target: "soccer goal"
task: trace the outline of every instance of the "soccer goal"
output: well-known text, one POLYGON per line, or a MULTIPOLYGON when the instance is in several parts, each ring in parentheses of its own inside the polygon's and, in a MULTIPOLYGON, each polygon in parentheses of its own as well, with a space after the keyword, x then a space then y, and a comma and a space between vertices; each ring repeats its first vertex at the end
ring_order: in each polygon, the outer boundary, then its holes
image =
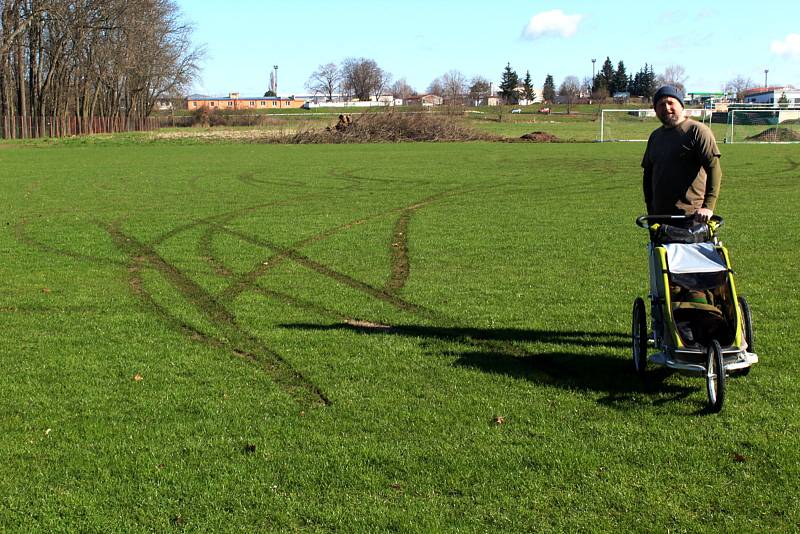
MULTIPOLYGON (((653 109, 602 109, 600 116, 600 127, 597 140, 601 142, 642 142, 647 140, 651 132, 661 125, 653 109)), ((708 125, 712 116, 712 111, 703 109, 685 109, 687 116, 694 120, 700 121, 708 125)))
POLYGON ((728 114, 728 125, 726 137, 726 141, 730 143, 800 143, 800 108, 776 108, 772 107, 759 109, 729 109, 728 114))

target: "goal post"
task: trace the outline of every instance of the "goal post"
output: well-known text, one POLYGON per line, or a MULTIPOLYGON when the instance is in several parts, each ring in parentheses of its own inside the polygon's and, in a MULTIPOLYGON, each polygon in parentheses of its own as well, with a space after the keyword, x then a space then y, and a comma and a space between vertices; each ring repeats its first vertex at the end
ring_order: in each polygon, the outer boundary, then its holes
POLYGON ((730 143, 800 143, 800 108, 787 108, 763 107, 759 109, 753 108, 743 108, 729 109, 726 141, 730 143))
MULTIPOLYGON (((600 115, 600 126, 597 140, 601 142, 645 142, 649 137, 650 133, 661 125, 653 109, 648 107, 647 109, 602 109, 600 115)), ((712 111, 704 109, 685 109, 687 116, 693 120, 697 120, 709 125, 712 117, 712 111)))

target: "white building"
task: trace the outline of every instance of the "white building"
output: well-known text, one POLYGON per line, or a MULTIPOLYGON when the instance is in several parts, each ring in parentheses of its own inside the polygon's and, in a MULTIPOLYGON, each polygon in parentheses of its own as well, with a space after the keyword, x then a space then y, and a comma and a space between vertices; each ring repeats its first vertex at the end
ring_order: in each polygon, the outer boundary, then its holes
POLYGON ((779 102, 784 95, 791 106, 800 106, 800 90, 790 86, 785 87, 772 87, 751 89, 745 92, 744 99, 744 103, 765 104, 775 104, 779 102))

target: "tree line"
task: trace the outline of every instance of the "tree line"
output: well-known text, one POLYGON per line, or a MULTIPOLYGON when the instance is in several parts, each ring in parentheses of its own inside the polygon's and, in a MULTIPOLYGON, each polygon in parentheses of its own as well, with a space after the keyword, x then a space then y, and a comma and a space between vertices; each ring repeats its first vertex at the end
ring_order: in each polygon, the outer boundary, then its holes
POLYGON ((158 99, 181 95, 196 75, 198 62, 204 52, 191 44, 191 27, 181 22, 179 9, 172 0, 0 0, 0 113, 4 118, 33 117, 32 124, 47 117, 72 116, 87 122, 98 116, 119 119, 139 119, 150 116, 158 99))
MULTIPOLYGON (((615 69, 609 56, 594 77, 586 77, 581 81, 575 76, 567 76, 557 89, 552 75, 547 74, 544 80, 541 97, 546 104, 554 102, 558 94, 569 106, 583 95, 600 101, 620 92, 650 100, 660 85, 671 84, 684 91, 687 77, 684 68, 678 65, 669 65, 662 74, 656 75, 652 65, 646 64, 634 74, 629 74, 623 61, 619 61, 615 69)), ((380 67, 374 60, 365 58, 347 58, 339 65, 332 63, 321 65, 312 74, 306 83, 307 89, 330 100, 336 97, 362 100, 377 99, 384 91, 403 99, 418 95, 417 91, 408 84, 405 78, 392 82, 392 75, 380 67)), ((450 70, 435 78, 427 87, 425 93, 438 95, 446 101, 456 103, 473 103, 491 95, 494 91, 488 79, 479 75, 469 78, 457 70, 450 70)), ((531 102, 537 97, 529 70, 522 79, 508 62, 502 73, 497 93, 505 104, 516 104, 523 100, 531 102)), ((741 79, 730 83, 745 83, 741 79)))

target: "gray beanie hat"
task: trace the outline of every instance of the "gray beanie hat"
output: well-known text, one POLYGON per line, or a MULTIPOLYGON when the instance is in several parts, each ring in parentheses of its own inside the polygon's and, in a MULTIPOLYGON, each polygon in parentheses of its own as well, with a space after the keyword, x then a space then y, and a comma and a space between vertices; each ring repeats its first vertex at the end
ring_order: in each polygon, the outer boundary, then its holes
POLYGON ((682 107, 685 107, 683 99, 683 96, 677 88, 673 86, 669 85, 664 85, 657 90, 653 98, 653 105, 655 106, 661 98, 668 97, 672 97, 676 99, 680 102, 682 107))

